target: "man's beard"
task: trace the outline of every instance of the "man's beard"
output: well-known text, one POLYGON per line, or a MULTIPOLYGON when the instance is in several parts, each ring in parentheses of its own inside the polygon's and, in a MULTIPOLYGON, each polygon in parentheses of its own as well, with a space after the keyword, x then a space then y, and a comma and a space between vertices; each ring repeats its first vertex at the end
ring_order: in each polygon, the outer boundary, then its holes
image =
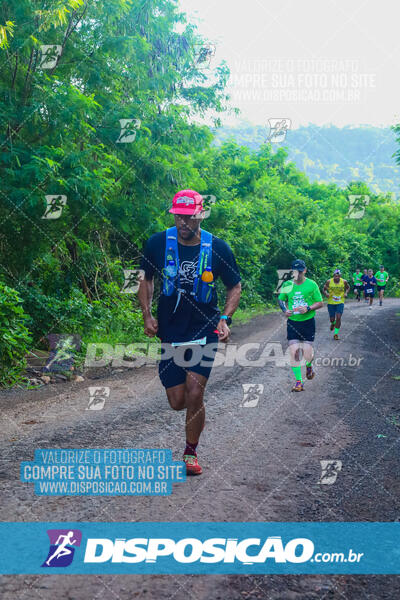
POLYGON ((181 235, 181 237, 187 240, 189 240, 193 239, 198 232, 198 229, 193 229, 189 227, 184 229, 182 230, 184 231, 178 231, 181 235), (183 236, 182 234, 183 232, 183 236))

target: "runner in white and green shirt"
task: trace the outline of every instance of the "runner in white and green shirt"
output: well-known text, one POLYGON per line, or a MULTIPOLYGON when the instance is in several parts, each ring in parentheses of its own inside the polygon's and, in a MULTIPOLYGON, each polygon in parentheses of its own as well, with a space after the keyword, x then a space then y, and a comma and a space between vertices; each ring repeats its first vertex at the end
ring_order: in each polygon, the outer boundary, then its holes
POLYGON ((389 275, 387 271, 385 271, 384 267, 382 264, 377 272, 376 271, 375 277, 377 281, 377 290, 379 293, 379 305, 382 306, 382 303, 385 289, 387 281, 389 280, 389 275))
POLYGON ((315 374, 312 363, 314 357, 313 344, 315 336, 315 311, 323 306, 322 297, 318 285, 313 281, 305 277, 307 270, 304 260, 296 259, 291 266, 294 279, 282 285, 281 292, 277 298, 281 309, 287 319, 287 337, 289 346, 292 368, 297 381, 291 391, 299 392, 304 390, 299 354, 301 348, 306 363, 306 377, 310 380, 314 378, 315 374))

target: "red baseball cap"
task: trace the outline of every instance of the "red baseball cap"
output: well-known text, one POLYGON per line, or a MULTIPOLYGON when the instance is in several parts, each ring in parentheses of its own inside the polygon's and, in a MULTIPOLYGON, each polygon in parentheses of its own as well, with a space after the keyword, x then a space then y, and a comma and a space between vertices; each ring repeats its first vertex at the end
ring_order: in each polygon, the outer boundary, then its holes
POLYGON ((177 193, 174 197, 172 203, 172 207, 168 212, 175 214, 189 215, 193 215, 201 213, 203 209, 203 199, 200 194, 193 190, 182 190, 177 193))

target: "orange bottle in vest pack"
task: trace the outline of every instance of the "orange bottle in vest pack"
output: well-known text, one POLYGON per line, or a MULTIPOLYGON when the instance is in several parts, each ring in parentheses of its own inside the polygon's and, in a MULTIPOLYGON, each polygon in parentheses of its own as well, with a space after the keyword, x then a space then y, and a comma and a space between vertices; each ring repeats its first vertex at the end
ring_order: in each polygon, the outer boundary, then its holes
POLYGON ((210 267, 206 267, 206 268, 205 272, 204 270, 201 276, 202 281, 209 283, 213 281, 214 279, 214 277, 210 267))

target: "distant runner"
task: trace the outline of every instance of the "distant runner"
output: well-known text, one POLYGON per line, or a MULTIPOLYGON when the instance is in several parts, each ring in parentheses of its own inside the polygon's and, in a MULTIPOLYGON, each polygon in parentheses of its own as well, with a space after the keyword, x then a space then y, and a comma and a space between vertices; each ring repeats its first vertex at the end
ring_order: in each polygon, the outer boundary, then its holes
POLYGON ((186 445, 183 457, 188 475, 201 475, 202 469, 198 462, 196 450, 205 421, 204 392, 213 364, 219 341, 228 341, 231 318, 239 303, 241 288, 239 271, 232 251, 227 243, 200 228, 204 212, 202 196, 193 190, 184 190, 174 195, 172 207, 169 212, 174 214, 175 226, 163 232, 154 234, 147 242, 142 259, 141 267, 146 273, 139 286, 138 297, 143 313, 145 334, 150 337, 158 336, 161 340, 163 353, 159 366, 159 377, 165 389, 170 406, 175 410, 186 410, 186 445), (214 283, 219 276, 227 289, 224 313, 220 315, 214 283), (151 315, 155 274, 161 281, 157 320, 151 315))
POLYGON ((379 296, 379 305, 382 306, 383 298, 386 285, 389 279, 389 275, 387 271, 384 270, 384 266, 382 265, 381 265, 379 270, 375 273, 375 278, 377 282, 377 289, 379 296))
POLYGON ((297 259, 291 265, 294 277, 293 281, 286 282, 282 287, 278 299, 279 305, 282 311, 287 318, 287 336, 291 359, 292 369, 296 379, 292 391, 297 392, 304 391, 303 379, 299 359, 300 349, 302 350, 306 363, 306 376, 310 381, 315 375, 312 364, 314 356, 313 344, 315 337, 315 311, 323 306, 322 296, 317 284, 304 276, 307 271, 305 261, 297 259))
POLYGON ((366 293, 366 284, 368 281, 368 269, 364 269, 363 272, 362 280, 363 284, 363 291, 365 303, 368 304, 369 301, 367 296, 366 293))
POLYGON ((377 282, 376 278, 373 276, 373 272, 370 268, 366 277, 364 280, 365 290, 365 296, 367 300, 369 303, 369 309, 372 309, 373 300, 375 293, 377 282))
POLYGON ((333 273, 333 278, 326 281, 322 292, 328 297, 328 302, 327 306, 331 324, 330 328, 331 332, 334 328, 334 339, 338 341, 339 337, 338 335, 341 325, 341 320, 344 309, 344 303, 348 293, 350 286, 348 282, 341 278, 341 271, 337 269, 333 273))
POLYGON ((362 275, 360 270, 358 267, 355 272, 353 274, 353 291, 358 302, 360 302, 361 297, 361 293, 363 289, 362 275))

